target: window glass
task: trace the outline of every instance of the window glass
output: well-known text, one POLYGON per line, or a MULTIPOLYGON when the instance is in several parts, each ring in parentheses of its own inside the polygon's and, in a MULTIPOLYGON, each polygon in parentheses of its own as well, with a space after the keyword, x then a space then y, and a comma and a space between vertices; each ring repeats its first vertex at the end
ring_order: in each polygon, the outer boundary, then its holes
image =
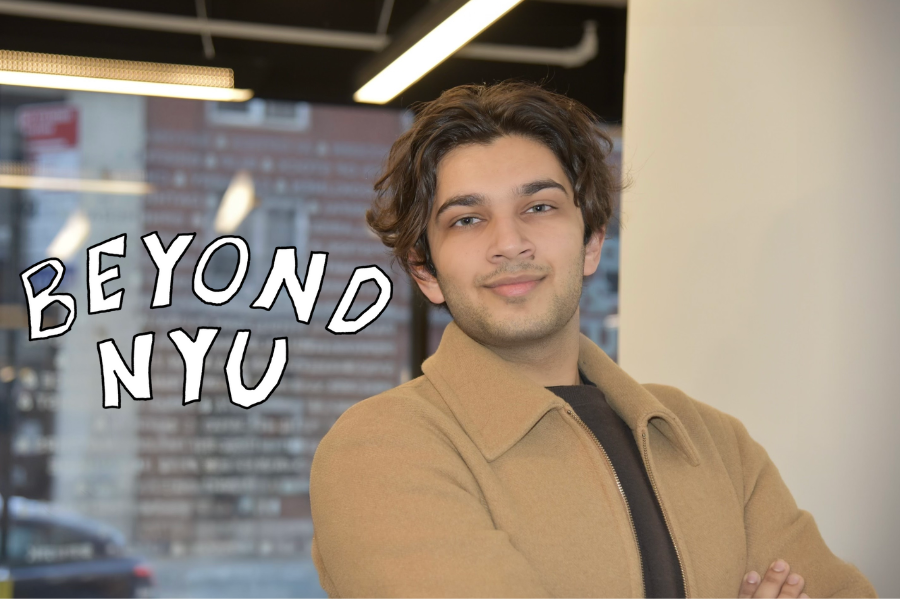
MULTIPOLYGON (((391 145, 410 121, 407 112, 368 106, 350 107, 257 99, 241 104, 4 87, 0 87, 0 173, 25 175, 28 185, 0 187, 0 401, 10 407, 9 461, 0 460, 0 476, 9 477, 14 494, 97 521, 124 536, 121 555, 153 566, 156 597, 325 597, 310 556, 309 467, 318 442, 344 410, 357 402, 409 379, 410 284, 363 221, 374 181, 391 145), (78 315, 67 334, 29 343, 19 272, 52 255, 65 263, 65 275, 55 292, 73 295, 78 315), (249 308, 261 291, 277 247, 295 247, 301 279, 312 252, 328 253, 325 274, 310 323, 299 323, 283 289, 269 311, 249 308), (393 297, 383 315, 355 336, 334 335, 325 328, 356 267, 375 264, 393 280, 393 297), (231 300, 220 306, 205 304, 194 292, 194 270, 205 247, 223 234, 244 239, 251 259, 243 285, 231 300), (135 335, 154 333, 150 374, 152 399, 136 400, 120 385, 120 406, 105 408, 98 343, 112 339, 127 368, 135 367, 135 335), (275 338, 287 337, 287 366, 271 397, 249 409, 231 402, 225 365, 240 330, 250 330, 241 371, 243 386, 255 387, 268 370, 275 338), (101 269, 119 268, 118 276, 103 284, 106 297, 124 289, 121 308, 91 315, 88 305, 86 249, 125 233, 125 256, 103 256, 101 269), (151 309, 158 273, 140 238, 155 231, 165 248, 181 233, 197 234, 173 272, 170 305, 151 309), (193 339, 201 327, 218 329, 204 364, 200 400, 185 403, 185 364, 167 333, 181 328, 193 339), (216 228, 226 197, 243 188, 251 208, 227 229, 216 228)), ((611 224, 599 272, 586 281, 582 301, 582 329, 615 358, 619 231, 611 224)), ((12 560, 75 560, 79 538, 55 527, 17 525, 10 531, 9 552, 12 560)), ((228 245, 214 253, 201 279, 210 289, 227 289, 238 265, 238 250, 228 245)), ((363 285, 346 318, 355 319, 379 294, 374 281, 363 285)), ((431 309, 430 345, 434 348, 450 316, 431 309)), ((58 303, 43 313, 46 327, 66 322, 67 309, 58 303)), ((52 283, 54 271, 46 269, 30 278, 36 291, 52 283)), ((77 560, 101 560, 95 549, 77 560)))

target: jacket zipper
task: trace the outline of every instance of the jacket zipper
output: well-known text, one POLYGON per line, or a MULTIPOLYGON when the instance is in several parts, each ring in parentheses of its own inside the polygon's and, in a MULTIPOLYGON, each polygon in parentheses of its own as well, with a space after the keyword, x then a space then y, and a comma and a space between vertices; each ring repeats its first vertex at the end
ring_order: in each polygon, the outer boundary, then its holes
POLYGON ((683 567, 680 553, 673 534, 671 528, 667 514, 658 492, 653 475, 646 458, 648 455, 646 430, 641 432, 642 439, 644 463, 650 482, 659 505, 671 540, 675 551, 681 573, 686 598, 691 598, 687 581, 683 567))
POLYGON ((624 502, 638 555, 641 575, 642 592, 641 597, 646 597, 646 588, 644 576, 643 562, 636 530, 628 501, 623 488, 613 465, 608 455, 602 445, 591 430, 572 409, 566 409, 567 414, 573 417, 585 430, 596 443, 612 472, 617 486, 621 496, 624 502))

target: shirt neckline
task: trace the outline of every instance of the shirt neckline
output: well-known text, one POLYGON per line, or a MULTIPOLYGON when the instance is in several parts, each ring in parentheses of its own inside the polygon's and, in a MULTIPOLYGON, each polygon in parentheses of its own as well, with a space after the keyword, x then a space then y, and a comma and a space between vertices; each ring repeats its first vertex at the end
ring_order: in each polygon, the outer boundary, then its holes
POLYGON ((560 389, 573 388, 578 388, 586 386, 597 387, 595 383, 594 383, 588 379, 579 367, 579 375, 581 382, 580 384, 574 385, 546 386, 548 390, 560 389))

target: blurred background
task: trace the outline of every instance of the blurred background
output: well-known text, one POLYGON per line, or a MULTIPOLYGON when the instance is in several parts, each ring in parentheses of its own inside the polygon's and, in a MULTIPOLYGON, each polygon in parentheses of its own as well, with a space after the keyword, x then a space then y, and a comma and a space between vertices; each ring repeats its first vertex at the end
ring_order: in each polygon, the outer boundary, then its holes
MULTIPOLYGON (((350 1, 90 0, 55 2, 0 0, 0 498, 0 597, 325 597, 310 557, 309 466, 319 440, 348 406, 419 375, 421 362, 435 350, 450 316, 427 306, 364 223, 373 184, 393 141, 409 126, 416 105, 455 85, 517 79, 537 82, 584 103, 602 118, 615 145, 610 161, 633 182, 618 202, 598 271, 584 283, 581 330, 640 381, 667 383, 740 418, 774 458, 800 506, 811 511, 832 551, 861 568, 883 596, 900 596, 896 557, 900 551, 899 394, 895 376, 900 348, 900 173, 895 165, 900 149, 900 4, 889 0, 688 0, 350 1), (319 302, 309 324, 298 324, 283 293, 269 312, 249 309, 267 274, 275 247, 296 246, 301 267, 313 251, 330 253, 319 302), (58 291, 74 295, 80 310, 71 331, 58 338, 30 341, 20 271, 52 255, 67 265, 58 291), (191 274, 203 247, 225 233, 247 239, 253 259, 241 292, 225 306, 204 306, 191 291, 191 274), (103 410, 97 342, 112 337, 129 365, 133 335, 156 332, 152 366, 153 400, 135 402, 126 391, 119 410, 103 410), (334 336, 324 328, 355 266, 381 265, 395 284, 392 302, 378 320, 355 336, 334 336), (248 411, 229 402, 222 367, 237 329, 252 330, 243 375, 251 386, 265 372, 274 337, 289 337, 289 367, 272 398, 248 411), (121 311, 86 314, 85 249, 125 232, 126 256, 103 259, 122 271, 105 291, 126 290, 121 311), (182 406, 183 364, 166 331, 202 326, 222 328, 207 358, 201 401, 182 406), (198 233, 175 272, 171 307, 149 309, 157 272, 138 238, 155 230, 166 245, 179 233, 198 233), (456 42, 439 48, 430 33, 452 29, 456 42)), ((204 278, 211 288, 225 287, 235 270, 238 252, 229 246, 215 253, 204 278)), ((364 285, 349 318, 376 299, 377 286, 364 285)), ((43 315, 46 327, 65 321, 66 310, 57 304, 43 315)), ((38 289, 49 284, 54 273, 47 268, 30 279, 38 289)))

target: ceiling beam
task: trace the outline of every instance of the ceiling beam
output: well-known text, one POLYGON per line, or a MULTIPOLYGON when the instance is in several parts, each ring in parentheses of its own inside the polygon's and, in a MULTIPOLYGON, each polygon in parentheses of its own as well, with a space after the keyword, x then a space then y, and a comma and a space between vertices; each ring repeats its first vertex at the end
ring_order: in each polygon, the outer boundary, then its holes
POLYGON ((603 7, 627 8, 627 0, 541 0, 540 1, 553 3, 570 4, 603 7))
POLYGON ((583 25, 583 33, 581 41, 575 46, 568 48, 555 48, 477 43, 470 43, 455 53, 454 57, 496 61, 554 65, 569 68, 576 68, 582 66, 597 56, 598 48, 598 41, 596 23, 592 21, 585 21, 583 25))
MULTIPOLYGON (((381 51, 389 44, 390 38, 385 34, 352 32, 190 17, 28 0, 0 0, 0 14, 43 19, 199 35, 205 35, 270 42, 372 51, 381 51)), ((471 43, 456 53, 455 56, 483 60, 561 66, 571 68, 581 66, 596 56, 598 44, 595 23, 585 21, 582 39, 577 45, 569 48, 557 48, 471 43)))
POLYGON ((170 32, 201 35, 205 32, 222 37, 294 44, 377 51, 388 45, 389 38, 384 35, 284 26, 213 19, 202 21, 197 18, 146 12, 73 5, 48 2, 15 0, 0 0, 0 13, 24 17, 170 32))

